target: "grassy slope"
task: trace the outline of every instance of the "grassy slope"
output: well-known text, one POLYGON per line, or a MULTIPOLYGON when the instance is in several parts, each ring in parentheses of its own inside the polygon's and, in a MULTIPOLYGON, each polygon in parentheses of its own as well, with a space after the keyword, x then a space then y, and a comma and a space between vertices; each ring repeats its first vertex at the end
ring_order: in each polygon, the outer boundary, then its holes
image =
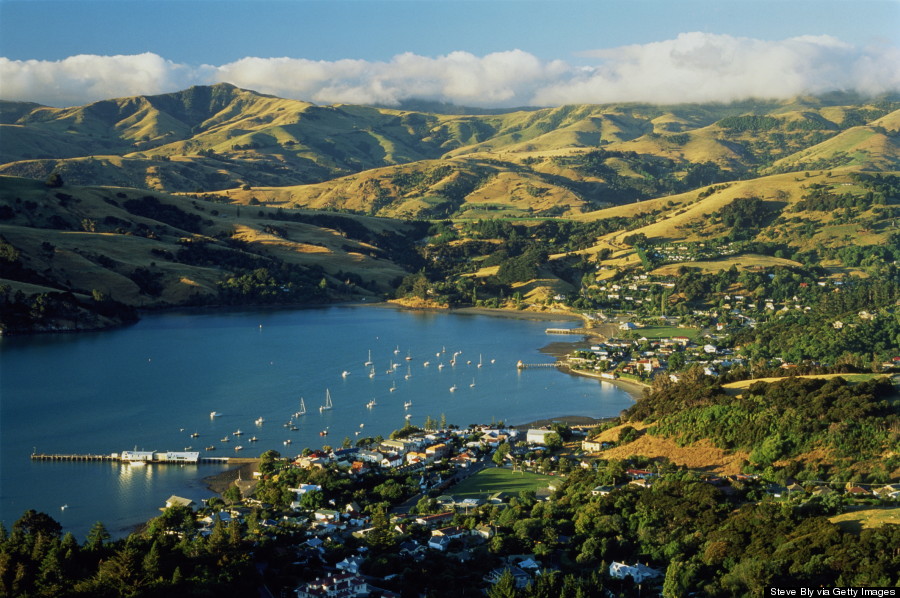
MULTIPOLYGON (((15 206, 18 214, 0 225, 0 234, 21 252, 23 265, 45 277, 53 288, 67 288, 88 292, 95 288, 119 300, 133 305, 148 306, 183 303, 193 294, 207 295, 216 293, 216 283, 226 275, 226 269, 197 266, 170 261, 159 252, 177 253, 180 239, 201 238, 232 238, 248 242, 250 253, 275 256, 287 263, 322 266, 327 273, 351 272, 387 290, 395 278, 405 275, 404 270, 383 257, 371 257, 383 253, 378 248, 346 237, 334 230, 303 223, 272 220, 273 211, 215 204, 132 189, 97 187, 64 187, 52 190, 35 181, 3 177, 0 181, 0 204, 15 206), (148 195, 203 218, 202 230, 195 234, 146 218, 131 214, 122 207, 126 201, 148 195), (159 298, 141 294, 137 285, 127 276, 136 268, 147 268, 162 275, 164 289, 159 298), (140 224, 154 230, 157 240, 134 234, 117 234, 116 227, 131 232, 140 224), (64 207, 56 197, 57 192, 72 196, 64 207), (278 227, 281 237, 264 230, 271 223, 278 227), (89 220, 94 222, 94 232, 86 232, 82 223, 89 220), (61 229, 55 218, 64 220, 69 226, 61 229), (49 252, 42 249, 42 243, 49 243, 53 249, 49 252)), ((376 231, 404 231, 403 223, 348 216, 376 231)), ((30 286, 4 280, 15 289, 27 290, 30 286)))

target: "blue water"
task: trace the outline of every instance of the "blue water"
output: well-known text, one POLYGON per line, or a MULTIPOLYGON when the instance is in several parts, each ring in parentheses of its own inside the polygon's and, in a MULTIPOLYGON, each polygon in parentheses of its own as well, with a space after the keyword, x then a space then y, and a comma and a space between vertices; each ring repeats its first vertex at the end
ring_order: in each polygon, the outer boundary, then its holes
POLYGON ((28 507, 47 512, 80 538, 100 519, 115 536, 156 515, 168 496, 175 494, 198 500, 210 496, 201 479, 226 468, 220 465, 130 467, 114 463, 32 462, 30 453, 110 453, 125 450, 198 450, 205 456, 255 456, 271 448, 292 456, 308 446, 340 445, 344 439, 388 434, 407 420, 421 426, 429 415, 461 426, 502 420, 514 424, 560 415, 613 416, 632 404, 630 396, 615 387, 548 368, 516 370, 515 362, 538 363, 553 361, 539 349, 552 341, 580 339, 545 335, 548 322, 373 307, 338 307, 304 310, 166 314, 149 316, 132 327, 99 333, 0 338, 0 518, 8 528, 28 507), (284 427, 298 409, 302 396, 308 412, 294 419, 298 432, 284 427), (320 413, 327 389, 332 397, 334 408, 320 413), (371 350, 375 378, 365 365, 371 350))

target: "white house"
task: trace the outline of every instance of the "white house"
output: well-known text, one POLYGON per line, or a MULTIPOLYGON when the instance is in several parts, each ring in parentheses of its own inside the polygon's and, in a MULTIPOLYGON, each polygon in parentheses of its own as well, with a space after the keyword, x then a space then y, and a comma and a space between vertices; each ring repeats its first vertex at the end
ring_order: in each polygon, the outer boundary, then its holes
POLYGON ((610 576, 619 579, 624 579, 629 576, 633 578, 634 583, 642 583, 646 580, 661 576, 660 572, 642 564, 638 563, 634 565, 628 565, 624 563, 612 562, 609 568, 609 572, 610 576))
POLYGON ((530 444, 538 444, 542 445, 546 443, 546 437, 547 435, 555 433, 553 430, 537 429, 528 429, 526 436, 526 441, 530 444))
POLYGON ((364 578, 348 573, 344 573, 319 579, 296 588, 296 598, 348 598, 358 596, 365 596, 369 594, 369 588, 364 578))

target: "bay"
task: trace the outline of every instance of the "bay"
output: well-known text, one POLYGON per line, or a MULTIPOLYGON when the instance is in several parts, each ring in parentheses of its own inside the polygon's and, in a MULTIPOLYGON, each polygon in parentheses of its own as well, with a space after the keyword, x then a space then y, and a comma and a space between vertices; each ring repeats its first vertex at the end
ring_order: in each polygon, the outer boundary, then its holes
POLYGON ((366 436, 387 435, 407 421, 420 426, 428 416, 461 426, 502 421, 517 424, 560 415, 614 416, 633 403, 629 395, 616 387, 591 379, 566 375, 553 368, 516 369, 516 362, 547 363, 553 360, 540 352, 541 347, 560 338, 546 336, 547 321, 363 306, 340 306, 315 309, 220 312, 172 312, 150 315, 129 328, 93 333, 0 338, 0 520, 8 527, 28 508, 48 513, 81 540, 96 521, 101 521, 118 538, 156 514, 172 493, 198 501, 211 495, 201 480, 228 467, 218 464, 129 466, 114 462, 40 462, 29 459, 32 453, 108 454, 125 450, 196 450, 203 456, 256 456, 269 449, 296 456, 304 447, 337 446, 366 436), (320 411, 328 391, 334 408, 320 411), (302 397, 308 413, 294 418, 302 397), (290 420, 298 430, 285 427, 290 420))

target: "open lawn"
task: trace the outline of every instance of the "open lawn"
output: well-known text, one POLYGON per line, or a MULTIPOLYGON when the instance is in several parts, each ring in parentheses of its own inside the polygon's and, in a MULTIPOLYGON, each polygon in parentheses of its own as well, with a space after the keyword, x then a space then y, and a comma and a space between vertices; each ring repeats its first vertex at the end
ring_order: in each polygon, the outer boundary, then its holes
POLYGON ((452 488, 451 492, 454 497, 485 498, 497 492, 504 492, 515 495, 522 491, 535 491, 546 488, 550 484, 554 482, 559 483, 558 477, 518 471, 514 472, 505 468, 487 468, 475 474, 452 488))
POLYGON ((846 531, 860 532, 863 529, 880 527, 886 524, 900 524, 900 508, 896 507, 877 507, 868 509, 847 512, 830 518, 830 521, 839 525, 846 531))

